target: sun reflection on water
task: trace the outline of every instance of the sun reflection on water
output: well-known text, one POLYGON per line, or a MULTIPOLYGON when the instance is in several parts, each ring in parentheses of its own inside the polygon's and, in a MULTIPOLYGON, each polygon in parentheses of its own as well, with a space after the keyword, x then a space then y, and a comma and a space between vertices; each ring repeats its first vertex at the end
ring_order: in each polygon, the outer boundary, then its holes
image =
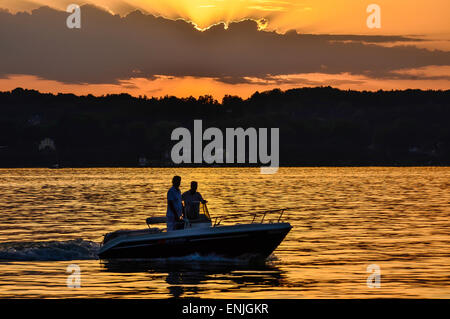
MULTIPOLYGON (((449 168, 282 168, 276 176, 260 175, 258 168, 168 169, 155 168, 121 169, 0 169, 0 176, 0 276, 0 297, 39 298, 53 297, 142 298, 196 297, 209 298, 356 298, 386 297, 439 298, 450 297, 449 279, 450 173, 449 168), (187 189, 191 180, 199 181, 199 190, 208 201, 211 216, 245 211, 293 207, 301 207, 283 216, 295 227, 265 264, 252 264, 192 257, 185 260, 106 263, 97 259, 95 253, 104 233, 116 230, 145 228, 145 217, 165 213, 165 198, 171 178, 175 174, 182 176, 182 190, 187 189), (77 263, 81 269, 81 288, 68 288, 66 267, 77 263), (381 270, 381 288, 367 288, 368 264, 377 264, 381 270)), ((239 219, 231 222, 245 222, 239 219)))

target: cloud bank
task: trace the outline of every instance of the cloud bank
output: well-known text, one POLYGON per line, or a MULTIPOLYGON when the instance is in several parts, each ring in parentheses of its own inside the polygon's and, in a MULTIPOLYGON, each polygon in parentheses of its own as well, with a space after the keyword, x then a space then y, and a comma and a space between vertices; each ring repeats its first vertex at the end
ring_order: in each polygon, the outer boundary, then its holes
POLYGON ((82 29, 67 29, 66 24, 68 13, 45 7, 34 10, 30 13, 13 13, 0 11, 0 42, 2 46, 0 53, 0 76, 5 77, 12 74, 24 74, 66 83, 91 84, 117 83, 130 78, 154 79, 160 76, 212 78, 225 83, 248 83, 250 79, 273 80, 275 76, 312 73, 333 74, 345 73, 380 79, 410 78, 411 74, 403 73, 398 70, 450 65, 450 52, 424 49, 398 44, 418 40, 400 36, 320 35, 297 34, 294 30, 283 34, 258 29, 257 21, 249 20, 230 23, 227 28, 222 24, 217 24, 202 32, 196 29, 194 25, 183 20, 171 20, 135 11, 125 16, 114 15, 97 7, 86 5, 82 7, 82 29), (380 44, 396 41, 397 45, 388 47, 380 44))

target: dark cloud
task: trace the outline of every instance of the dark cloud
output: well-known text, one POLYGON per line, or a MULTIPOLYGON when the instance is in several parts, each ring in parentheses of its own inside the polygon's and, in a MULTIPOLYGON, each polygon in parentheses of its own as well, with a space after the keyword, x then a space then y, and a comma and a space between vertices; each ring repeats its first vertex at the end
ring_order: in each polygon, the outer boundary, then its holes
POLYGON ((178 76, 211 77, 226 83, 248 83, 246 76, 263 79, 278 75, 318 72, 332 74, 345 72, 380 77, 389 77, 394 70, 421 67, 432 65, 450 65, 450 52, 425 50, 410 46, 385 47, 376 43, 414 41, 421 40, 398 36, 329 35, 306 35, 289 32, 285 34, 258 30, 257 22, 250 20, 232 23, 226 29, 224 24, 217 24, 202 32, 195 29, 194 25, 183 20, 170 20, 135 11, 123 17, 111 14, 98 8, 86 5, 82 7, 82 29, 68 29, 65 25, 69 14, 46 7, 39 8, 29 13, 12 14, 4 11, 0 13, 0 77, 9 74, 28 74, 68 83, 116 83, 120 80, 135 77, 143 77, 154 79, 155 75, 178 76))
POLYGON ((429 80, 436 81, 441 80, 450 81, 450 75, 428 75, 424 72, 415 74, 404 73, 392 72, 388 74, 387 74, 380 78, 384 79, 387 78, 397 80, 429 80))
POLYGON ((262 79, 260 78, 249 80, 248 79, 248 83, 264 85, 270 84, 273 85, 284 85, 289 84, 298 85, 300 84, 310 86, 324 86, 331 85, 352 84, 361 84, 366 81, 360 80, 338 79, 316 80, 312 80, 307 78, 301 77, 295 77, 291 78, 287 77, 281 77, 267 76, 262 79))

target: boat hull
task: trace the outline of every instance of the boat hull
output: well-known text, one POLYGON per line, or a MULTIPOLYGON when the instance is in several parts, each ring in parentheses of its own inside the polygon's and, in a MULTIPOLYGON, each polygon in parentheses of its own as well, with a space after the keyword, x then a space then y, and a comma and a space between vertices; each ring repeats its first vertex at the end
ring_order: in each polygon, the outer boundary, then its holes
POLYGON ((98 255, 101 259, 124 258, 165 258, 186 256, 195 254, 202 255, 213 255, 233 258, 240 257, 251 257, 266 258, 274 251, 283 240, 292 227, 289 223, 277 223, 275 224, 258 224, 212 227, 207 229, 199 230, 194 232, 187 230, 176 231, 150 236, 142 236, 142 238, 124 239, 119 239, 109 247, 103 247, 98 255))

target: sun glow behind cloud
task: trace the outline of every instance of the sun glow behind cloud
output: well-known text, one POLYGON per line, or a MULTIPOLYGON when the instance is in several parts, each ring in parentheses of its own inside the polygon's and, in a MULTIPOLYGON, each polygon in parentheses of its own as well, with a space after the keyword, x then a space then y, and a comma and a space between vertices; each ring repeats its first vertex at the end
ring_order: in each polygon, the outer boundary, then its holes
MULTIPOLYGON (((215 23, 237 21, 247 18, 259 19, 264 18, 268 19, 269 23, 268 27, 283 32, 291 29, 295 29, 301 32, 326 33, 340 33, 355 34, 368 33, 391 34, 443 34, 450 35, 450 20, 448 16, 450 9, 450 1, 444 0, 379 0, 375 1, 382 8, 382 28, 374 30, 367 29, 366 22, 367 14, 366 9, 369 2, 361 0, 213 0, 84 0, 78 4, 91 3, 122 15, 137 9, 145 12, 170 18, 182 18, 193 22, 201 28, 205 28, 215 23)), ((0 0, 0 7, 7 8, 13 11, 35 8, 44 5, 64 10, 70 4, 77 0, 37 0, 33 1, 15 0, 0 0)))
MULTIPOLYGON (((181 18, 192 22, 201 30, 220 22, 228 23, 250 18, 258 22, 259 29, 276 30, 281 33, 294 29, 301 33, 332 34, 405 35, 415 34, 434 40, 415 43, 402 43, 431 49, 450 50, 450 20, 447 15, 450 10, 450 2, 446 0, 399 0, 394 2, 389 0, 376 0, 382 9, 382 29, 367 29, 366 23, 368 2, 360 0, 279 0, 155 0, 151 1, 139 0, 84 0, 78 4, 92 3, 109 11, 123 16, 137 9, 145 13, 164 16, 173 19, 181 18)), ((425 74, 442 70, 448 73, 448 68, 404 70, 397 72, 404 78, 378 79, 345 72, 337 74, 307 73, 274 76, 268 79, 263 79, 248 77, 246 83, 225 83, 212 77, 178 76, 180 77, 158 76, 154 79, 138 78, 125 79, 113 84, 67 84, 29 75, 11 75, 0 80, 0 90, 10 90, 18 86, 37 89, 47 92, 73 92, 77 94, 102 94, 127 92, 133 95, 162 96, 167 94, 181 96, 211 94, 219 98, 225 94, 234 94, 247 97, 257 90, 261 91, 278 87, 284 89, 306 86, 330 85, 344 89, 368 90, 413 88, 432 89, 446 89, 450 87, 450 80, 441 73, 433 78, 425 74), (406 80, 405 74, 412 76, 406 80)), ((19 0, 0 0, 0 7, 7 8, 13 12, 32 9, 45 5, 61 10, 77 0, 38 0, 31 2, 19 0)), ((379 45, 399 45, 397 43, 379 45)))

